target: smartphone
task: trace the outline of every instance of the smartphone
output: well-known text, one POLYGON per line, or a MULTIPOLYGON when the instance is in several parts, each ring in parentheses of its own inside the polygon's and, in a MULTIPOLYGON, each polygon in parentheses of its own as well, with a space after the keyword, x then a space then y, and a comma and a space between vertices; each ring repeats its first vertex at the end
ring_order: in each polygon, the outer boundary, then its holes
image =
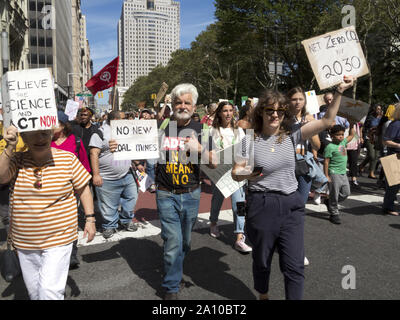
POLYGON ((261 174, 263 170, 263 167, 255 166, 257 167, 254 167, 252 174, 259 173, 257 174, 261 174))

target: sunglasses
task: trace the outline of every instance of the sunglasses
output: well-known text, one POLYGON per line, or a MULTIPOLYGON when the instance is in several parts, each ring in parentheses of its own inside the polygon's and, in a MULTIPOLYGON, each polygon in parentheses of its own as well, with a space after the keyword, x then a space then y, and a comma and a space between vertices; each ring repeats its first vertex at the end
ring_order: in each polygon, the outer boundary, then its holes
POLYGON ((266 115, 271 116, 273 115, 275 111, 276 111, 279 117, 283 116, 285 114, 286 108, 281 107, 277 109, 275 109, 271 107, 266 107, 263 109, 266 115))
POLYGON ((34 185, 35 188, 40 190, 42 187, 42 170, 41 168, 37 168, 33 170, 34 177, 36 178, 36 182, 35 180, 34 185))

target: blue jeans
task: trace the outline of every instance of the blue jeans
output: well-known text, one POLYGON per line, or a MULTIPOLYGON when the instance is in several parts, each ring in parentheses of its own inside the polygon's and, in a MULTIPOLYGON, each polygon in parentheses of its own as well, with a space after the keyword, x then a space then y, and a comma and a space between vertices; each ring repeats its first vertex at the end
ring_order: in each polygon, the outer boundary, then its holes
POLYGON ((200 200, 201 187, 192 192, 180 194, 175 194, 165 191, 157 190, 156 197, 158 212, 161 224, 161 236, 164 241, 164 253, 163 257, 164 263, 164 271, 165 273, 162 285, 169 293, 175 293, 179 291, 179 286, 182 279, 183 267, 183 262, 186 254, 189 252, 191 243, 191 232, 195 224, 197 219, 200 200))
MULTIPOLYGON (((235 234, 240 233, 244 233, 245 216, 237 216, 237 207, 236 202, 245 202, 245 193, 243 187, 232 194, 231 197, 232 209, 233 213, 235 230, 234 231, 235 234)), ((222 204, 225 198, 218 188, 212 183, 213 189, 213 194, 211 202, 210 218, 210 222, 215 223, 218 221, 218 218, 222 204)))
POLYGON ((154 181, 155 181, 155 167, 157 163, 157 159, 149 159, 147 160, 146 161, 146 172, 150 178, 154 181))
POLYGON ((388 181, 385 181, 386 185, 386 188, 383 203, 383 209, 386 210, 391 211, 395 211, 394 205, 395 199, 396 201, 396 196, 400 188, 400 184, 394 185, 390 187, 389 186, 387 182, 388 181))
POLYGON ((123 224, 129 223, 132 219, 134 215, 134 210, 138 196, 138 191, 136 183, 131 173, 129 171, 126 176, 122 178, 114 180, 109 180, 103 179, 103 186, 95 188, 97 195, 98 206, 102 215, 103 220, 102 229, 118 228, 118 220, 123 224), (121 210, 120 214, 117 209, 121 203, 121 210))
POLYGON ((303 204, 306 204, 308 199, 309 193, 311 189, 312 181, 310 177, 308 176, 299 176, 298 178, 297 176, 298 184, 298 190, 301 195, 302 201, 303 199, 303 204))

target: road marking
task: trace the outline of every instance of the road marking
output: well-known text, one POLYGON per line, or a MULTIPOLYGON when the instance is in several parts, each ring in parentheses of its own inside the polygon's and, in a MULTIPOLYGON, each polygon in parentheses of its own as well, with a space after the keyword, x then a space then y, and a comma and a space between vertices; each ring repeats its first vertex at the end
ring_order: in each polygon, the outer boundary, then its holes
MULTIPOLYGON (((157 218, 157 220, 148 221, 148 224, 139 223, 139 227, 137 231, 133 232, 123 230, 116 232, 110 239, 106 239, 102 236, 101 232, 96 232, 95 238, 89 243, 86 242, 86 239, 83 239, 83 231, 78 231, 78 247, 87 246, 119 241, 123 239, 132 238, 145 238, 161 234, 161 227, 160 222, 157 218)), ((218 225, 221 226, 229 224, 233 222, 233 217, 232 210, 230 209, 228 210, 221 210, 219 216, 218 225)), ((210 212, 206 213, 202 213, 198 214, 198 218, 194 228, 196 230, 198 229, 209 228, 209 220, 210 212)))
MULTIPOLYGON (((140 226, 138 230, 134 232, 125 231, 123 230, 119 231, 110 238, 108 239, 103 238, 101 232, 97 232, 94 239, 88 244, 85 239, 83 239, 83 231, 78 231, 78 247, 83 246, 87 246, 119 241, 123 239, 134 238, 145 238, 161 234, 161 226, 159 220, 153 220, 145 224, 139 223, 140 226)), ((348 200, 355 200, 368 203, 375 202, 382 202, 382 196, 370 195, 363 195, 349 196, 348 200)), ((232 210, 220 210, 218 225, 225 225, 233 223, 233 218, 232 210)), ((198 229, 209 228, 209 220, 210 212, 206 213, 201 213, 198 215, 198 219, 194 229, 198 229)), ((326 209, 326 205, 322 204, 318 205, 307 203, 306 208, 315 212, 326 212, 328 216, 326 209)), ((351 206, 354 208, 364 206, 360 204, 359 206, 351 206)))

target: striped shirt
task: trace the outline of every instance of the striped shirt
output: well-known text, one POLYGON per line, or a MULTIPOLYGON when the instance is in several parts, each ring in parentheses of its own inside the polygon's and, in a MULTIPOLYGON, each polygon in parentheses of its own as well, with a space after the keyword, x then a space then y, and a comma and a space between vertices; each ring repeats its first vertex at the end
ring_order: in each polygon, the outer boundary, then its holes
POLYGON ((34 250, 41 250, 70 244, 77 239, 77 204, 74 191, 83 188, 89 181, 91 177, 75 155, 69 152, 53 148, 53 157, 41 167, 41 176, 42 188, 38 189, 33 186, 38 179, 33 175, 36 168, 29 152, 17 154, 10 163, 10 168, 13 178, 11 185, 10 207, 11 211, 11 231, 13 244, 17 249, 34 250))
MULTIPOLYGON (((263 167, 263 175, 256 179, 249 182, 249 191, 277 191, 286 194, 290 194, 294 192, 298 189, 298 184, 295 173, 295 163, 294 146, 290 136, 286 136, 281 144, 278 142, 279 136, 261 136, 255 138, 252 144, 248 136, 244 139, 242 145, 245 150, 242 150, 242 156, 237 155, 237 159, 245 159, 251 163, 254 156, 254 167, 263 167)), ((300 128, 291 134, 296 145, 302 140, 300 128)))

